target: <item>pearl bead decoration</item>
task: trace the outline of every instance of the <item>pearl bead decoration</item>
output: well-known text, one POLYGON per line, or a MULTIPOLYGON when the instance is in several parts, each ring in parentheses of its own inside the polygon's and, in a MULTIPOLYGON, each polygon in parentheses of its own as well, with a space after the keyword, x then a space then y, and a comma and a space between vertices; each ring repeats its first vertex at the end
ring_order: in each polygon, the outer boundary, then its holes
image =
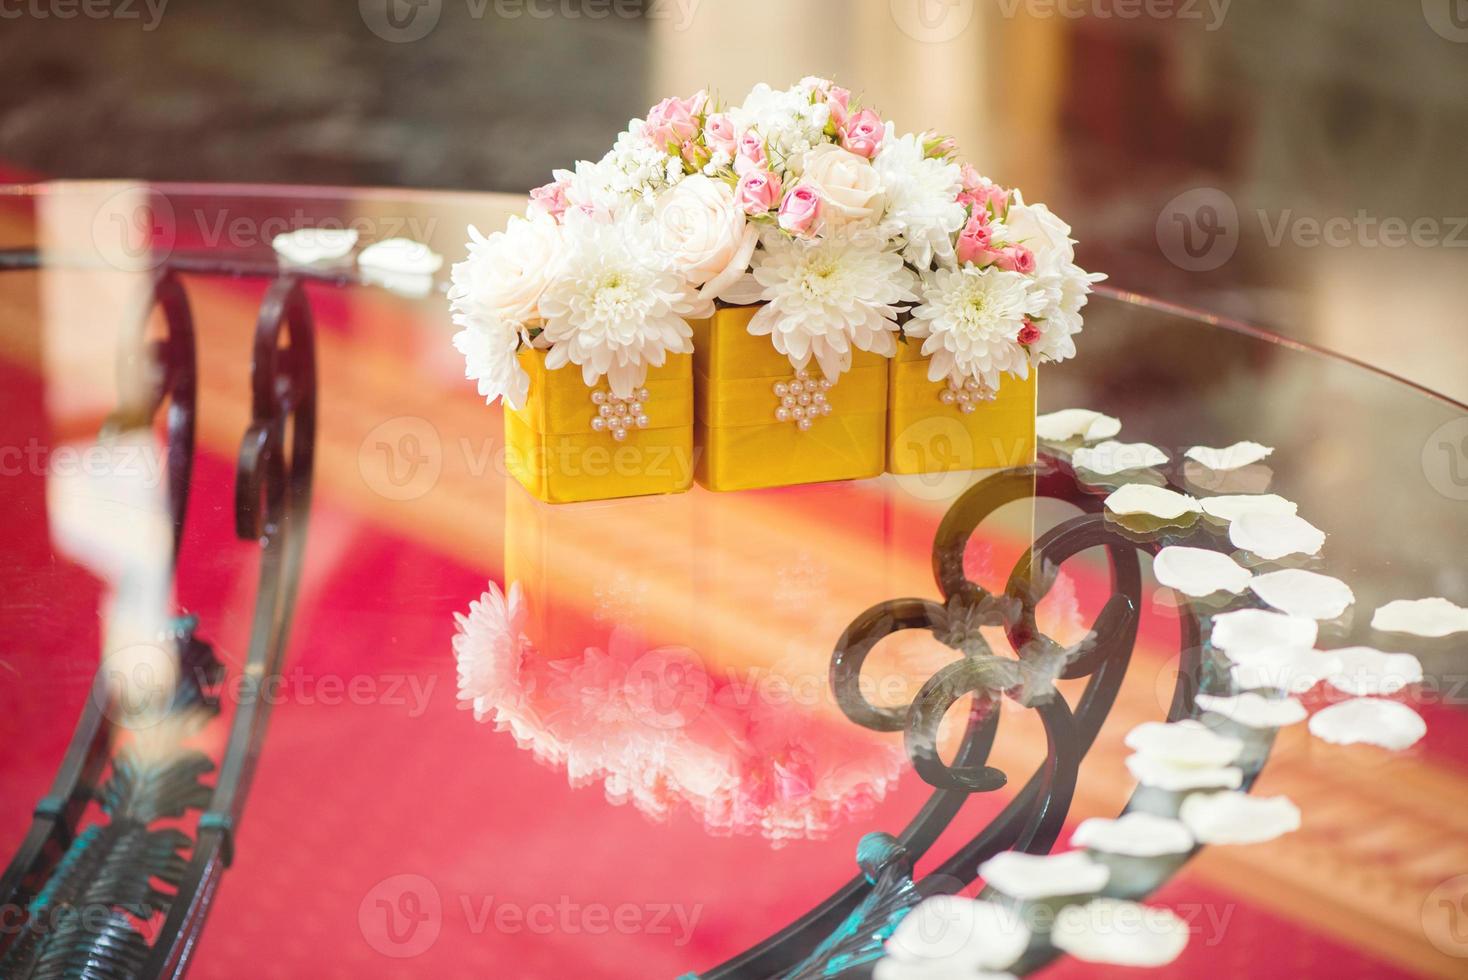
POLYGON ((973 414, 982 402, 993 401, 997 396, 997 392, 989 388, 977 379, 967 378, 960 382, 950 377, 947 387, 940 392, 939 399, 944 405, 956 406, 962 414, 973 414))
POLYGON ((647 388, 643 388, 627 396, 618 396, 608 391, 598 390, 591 391, 590 398, 598 413, 591 419, 590 428, 596 432, 609 432, 614 441, 623 442, 633 429, 647 429, 651 421, 645 410, 645 404, 651 395, 647 388))
POLYGON ((813 378, 806 369, 799 369, 791 380, 775 382, 772 389, 777 401, 774 415, 777 422, 794 422, 798 430, 805 431, 810 429, 815 419, 832 414, 832 408, 827 395, 833 386, 831 382, 823 377, 813 378))

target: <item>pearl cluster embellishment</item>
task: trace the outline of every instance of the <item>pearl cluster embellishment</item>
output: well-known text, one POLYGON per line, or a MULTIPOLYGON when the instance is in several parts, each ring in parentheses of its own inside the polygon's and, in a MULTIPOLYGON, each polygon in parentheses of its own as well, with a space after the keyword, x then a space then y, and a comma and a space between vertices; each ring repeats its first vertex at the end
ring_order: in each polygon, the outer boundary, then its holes
POLYGON ((973 413, 981 402, 992 401, 996 398, 998 392, 987 387, 977 380, 972 378, 964 379, 961 383, 950 378, 947 387, 940 394, 940 399, 944 405, 957 405, 962 413, 967 414, 973 413))
POLYGON ((614 440, 623 441, 632 429, 646 429, 651 421, 644 411, 644 404, 650 396, 648 389, 643 388, 628 396, 617 396, 607 391, 596 390, 591 393, 591 401, 597 408, 598 415, 591 420, 591 427, 595 432, 609 431, 614 440))
POLYGON ((827 395, 833 384, 825 378, 811 378, 805 369, 799 369, 791 381, 779 381, 772 388, 779 401, 779 405, 775 411, 775 419, 781 422, 794 421, 799 430, 808 430, 815 418, 831 414, 832 410, 827 395))

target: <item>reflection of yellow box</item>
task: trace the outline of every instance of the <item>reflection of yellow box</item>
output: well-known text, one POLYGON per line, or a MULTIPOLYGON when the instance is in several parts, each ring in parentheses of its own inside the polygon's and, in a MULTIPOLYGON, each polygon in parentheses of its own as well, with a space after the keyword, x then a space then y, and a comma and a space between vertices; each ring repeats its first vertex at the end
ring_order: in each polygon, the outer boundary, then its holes
MULTIPOLYGON (((556 503, 682 492, 691 486, 693 463, 693 396, 691 356, 669 354, 664 366, 650 368, 644 386, 649 396, 640 409, 647 418, 646 428, 628 427, 625 439, 615 440, 611 431, 592 428, 601 410, 576 366, 547 371, 544 350, 522 349, 518 357, 530 376, 529 396, 522 410, 505 409, 506 465, 511 474, 540 499, 556 503)), ((609 390, 604 382, 599 388, 605 398, 609 390)))
POLYGON ((911 340, 898 344, 898 354, 892 364, 889 390, 887 470, 896 475, 1018 466, 1034 462, 1036 452, 1037 372, 1032 369, 1027 380, 1006 375, 994 401, 979 402, 975 411, 964 414, 956 404, 946 404, 941 398, 949 383, 927 380, 929 360, 920 353, 921 341, 911 340))
POLYGON ((693 583, 701 558, 695 546, 695 494, 584 502, 565 506, 547 504, 516 487, 506 487, 504 581, 521 583, 527 610, 526 633, 540 654, 551 659, 581 655, 586 648, 622 643, 638 649, 692 644, 693 583))
MULTIPOLYGON (((778 383, 790 383, 796 374, 787 358, 775 350, 769 338, 751 336, 746 328, 759 307, 720 308, 711 319, 692 322, 695 335, 697 480, 711 490, 735 490, 872 477, 883 472, 886 419, 887 360, 875 354, 854 351, 851 368, 824 395, 832 409, 829 414, 815 416, 807 430, 775 417, 782 401, 773 388, 778 383)), ((820 370, 812 361, 809 376, 819 380, 820 370)))

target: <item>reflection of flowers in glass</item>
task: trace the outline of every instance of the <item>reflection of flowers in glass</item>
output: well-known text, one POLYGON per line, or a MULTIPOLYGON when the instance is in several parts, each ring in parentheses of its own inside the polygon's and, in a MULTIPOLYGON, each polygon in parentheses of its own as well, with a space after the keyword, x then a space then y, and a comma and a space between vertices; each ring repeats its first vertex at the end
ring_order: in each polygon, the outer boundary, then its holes
POLYGON ((458 621, 454 650, 459 662, 460 698, 473 704, 477 719, 493 722, 543 762, 566 770, 573 787, 600 783, 610 802, 631 805, 659 820, 686 806, 714 833, 759 834, 775 843, 821 836, 878 804, 896 783, 904 758, 901 745, 805 712, 786 697, 769 697, 756 677, 726 678, 708 671, 694 651, 681 647, 645 648, 634 631, 614 628, 604 649, 595 646, 569 657, 552 657, 534 649, 521 630, 525 611, 517 585, 505 597, 494 584, 458 621))

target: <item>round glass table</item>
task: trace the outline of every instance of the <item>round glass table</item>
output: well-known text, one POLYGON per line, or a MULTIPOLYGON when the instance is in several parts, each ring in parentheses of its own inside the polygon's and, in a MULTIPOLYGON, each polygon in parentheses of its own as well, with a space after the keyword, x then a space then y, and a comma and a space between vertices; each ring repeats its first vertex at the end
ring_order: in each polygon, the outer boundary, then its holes
MULTIPOLYGON (((361 244, 407 236, 457 261, 468 224, 496 229, 520 201, 490 194, 103 183, 0 190, 0 460, 5 550, 0 566, 1 849, 6 856, 0 970, 5 976, 831 976, 976 976, 923 961, 985 944, 964 920, 931 916, 883 946, 924 898, 976 894, 1010 911, 1011 972, 1081 977, 1110 969, 1080 957, 1187 941, 1157 976, 1461 976, 1468 967, 1468 658, 1463 632, 1436 637, 1391 630, 1372 613, 1392 601, 1439 597, 1468 606, 1468 409, 1362 365, 1250 328, 1108 289, 1092 299, 1078 359, 1041 371, 1041 412, 1083 407, 1120 420, 1120 448, 1060 438, 1017 469, 555 506, 539 503, 504 473, 501 419, 464 380, 442 294, 448 271, 417 278, 346 265, 280 266, 270 242, 296 228, 352 228, 361 244), (1146 812, 1195 837, 1177 847, 1148 832, 1131 856, 1092 845, 1085 885, 1040 888, 1050 871, 978 868, 1000 851, 1067 852, 1082 821, 1146 812), (1266 495, 1327 535, 1273 559, 1221 500, 1266 495), (1217 624, 1228 612, 1305 604, 1310 636, 1245 656, 1217 624), (1392 749, 1370 744, 1415 723, 1320 724, 1321 713, 1362 695, 1404 706, 1427 726, 1392 749), (1055 923, 1096 893, 1174 912, 1168 919, 1101 918, 1063 942, 1055 923), (1125 517, 1111 494, 1126 483, 1187 494, 1180 516, 1125 517), (1350 587, 1335 609, 1313 590, 1255 587, 1282 569, 1314 570, 1350 587), (1298 699, 1298 717, 1250 724, 1243 690, 1298 699), (1219 592, 1180 583, 1200 551, 1238 578, 1219 592), (1243 465, 1187 451, 1246 442, 1274 450, 1243 465), (1202 809, 1229 786, 1270 808, 1202 809), (1229 747, 1200 781, 1188 745, 1229 747), (1358 646, 1413 655, 1386 664, 1358 646)), ((1299 626, 1292 620, 1233 618, 1235 633, 1299 626)))

